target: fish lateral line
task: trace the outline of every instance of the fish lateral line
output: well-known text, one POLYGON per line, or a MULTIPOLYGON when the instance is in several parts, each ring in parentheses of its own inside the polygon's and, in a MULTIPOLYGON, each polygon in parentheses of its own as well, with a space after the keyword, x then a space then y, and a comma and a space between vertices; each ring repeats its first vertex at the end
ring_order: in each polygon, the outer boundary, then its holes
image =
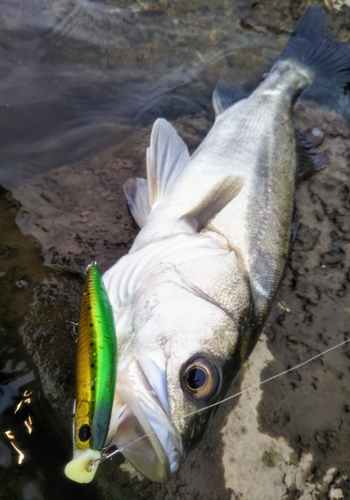
MULTIPOLYGON (((182 418, 185 419, 206 410, 220 405, 228 401, 259 387, 264 384, 296 370, 302 367, 343 346, 350 342, 350 339, 346 339, 340 343, 333 346, 284 371, 274 375, 235 394, 202 408, 189 413, 182 418)), ((95 466, 96 465, 105 461, 106 460, 111 458, 118 453, 121 453, 128 448, 119 448, 108 455, 103 455, 98 459, 90 461, 86 468, 87 472, 92 472, 95 466)), ((141 436, 133 442, 129 443, 128 447, 151 435, 155 434, 159 431, 167 427, 180 421, 182 419, 175 419, 151 432, 141 436)), ((104 449, 106 450, 114 445, 113 443, 104 449)))

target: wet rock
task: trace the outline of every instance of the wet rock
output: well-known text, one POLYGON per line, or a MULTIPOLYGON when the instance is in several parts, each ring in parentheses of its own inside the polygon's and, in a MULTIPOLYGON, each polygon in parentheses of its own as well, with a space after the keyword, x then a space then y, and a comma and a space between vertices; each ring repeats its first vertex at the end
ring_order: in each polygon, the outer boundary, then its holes
POLYGON ((332 500, 343 500, 344 498, 343 492, 340 488, 336 488, 332 487, 329 493, 329 499, 332 500))
POLYGON ((315 227, 311 228, 302 225, 298 228, 295 246, 297 249, 299 241, 302 245, 302 248, 307 251, 311 250, 314 248, 318 241, 321 233, 319 229, 315 227))
POLYGON ((16 283, 15 283, 17 287, 17 288, 21 289, 22 288, 27 288, 28 286, 28 282, 23 279, 16 281, 16 283))
POLYGON ((331 266, 339 264, 344 260, 345 254, 344 250, 341 248, 334 245, 332 245, 332 249, 328 252, 321 254, 321 266, 331 266))

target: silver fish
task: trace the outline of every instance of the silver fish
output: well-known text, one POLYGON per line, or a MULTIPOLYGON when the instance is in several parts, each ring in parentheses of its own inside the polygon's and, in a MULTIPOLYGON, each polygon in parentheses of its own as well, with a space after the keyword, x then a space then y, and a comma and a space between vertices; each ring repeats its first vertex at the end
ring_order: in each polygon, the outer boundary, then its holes
POLYGON ((258 88, 249 96, 234 103, 235 94, 220 86, 214 93, 213 102, 217 117, 213 127, 192 157, 172 126, 163 119, 155 121, 147 154, 147 179, 129 180, 125 186, 125 193, 134 218, 142 228, 129 253, 118 261, 103 277, 114 313, 118 343, 118 372, 112 416, 106 445, 113 443, 138 471, 153 481, 166 482, 172 473, 177 471, 187 450, 200 440, 212 411, 204 408, 222 399, 243 363, 251 352, 263 327, 272 301, 281 280, 290 251, 297 166, 295 135, 292 120, 292 103, 295 96, 316 80, 329 79, 341 85, 350 80, 350 51, 348 46, 327 34, 325 11, 319 4, 313 4, 303 14, 282 54, 258 88))

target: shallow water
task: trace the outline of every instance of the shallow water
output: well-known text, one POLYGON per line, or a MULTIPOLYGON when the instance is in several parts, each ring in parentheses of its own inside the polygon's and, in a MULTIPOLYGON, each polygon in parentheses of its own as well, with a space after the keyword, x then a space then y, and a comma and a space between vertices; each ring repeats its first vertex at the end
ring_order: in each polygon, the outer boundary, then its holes
MULTIPOLYGON (((232 6, 230 2, 144 2, 121 1, 115 2, 68 0, 47 3, 42 0, 30 2, 1 1, 1 107, 0 120, 1 154, 0 183, 8 189, 39 173, 81 158, 107 144, 115 144, 136 128, 151 122, 160 115, 172 119, 178 116, 197 113, 207 105, 217 74, 211 74, 212 69, 235 52, 237 58, 237 47, 228 20, 232 19, 239 5, 232 6)), ((248 33, 240 44, 240 50, 246 45, 254 50, 255 38, 248 33)), ((244 63, 237 77, 238 83, 245 68, 244 63)))
MULTIPOLYGON (((192 483, 205 498, 214 498, 209 477, 201 483, 188 472, 211 462, 211 453, 222 459, 221 431, 233 406, 218 416, 218 430, 214 430, 179 480, 165 489, 129 477, 127 471, 115 473, 106 463, 106 479, 97 485, 79 486, 65 479, 62 468, 71 455, 70 416, 73 393, 75 335, 71 323, 77 320, 83 268, 96 257, 104 270, 126 251, 138 230, 126 210, 121 185, 129 177, 142 172, 151 123, 160 116, 177 121, 186 141, 193 150, 205 134, 213 117, 210 108, 211 93, 218 79, 251 88, 278 55, 295 20, 304 7, 303 2, 272 2, 268 7, 261 2, 192 0, 86 1, 1 0, 0 5, 0 186, 0 283, 2 287, 0 306, 0 498, 25 500, 111 498, 107 482, 115 487, 115 498, 194 498, 192 483)), ((273 368, 284 369, 349 334, 346 297, 350 272, 348 243, 349 185, 345 167, 333 187, 330 180, 312 182, 304 191, 305 198, 314 200, 307 207, 308 214, 318 210, 319 219, 302 219, 302 230, 280 296, 294 307, 289 315, 275 307, 269 327, 269 348, 276 358, 273 368), (337 319, 332 336, 321 329, 331 308, 325 297, 329 297, 337 319), (275 344, 276 331, 283 334, 283 328, 306 336, 275 344), (316 292, 300 278, 315 265, 316 292), (318 235, 311 224, 321 224, 321 211, 329 223, 318 235), (317 257, 303 257, 316 246, 317 257), (340 202, 334 207, 327 199, 327 194, 340 202), (315 315, 312 308, 320 299, 321 307, 315 315)), ((287 423, 288 418, 303 419, 294 386, 302 385, 296 374, 289 385, 267 394, 260 404, 263 417, 260 423, 265 432, 288 437, 299 454, 301 449, 314 450, 321 476, 336 459, 337 445, 327 433, 328 419, 317 418, 319 448, 307 440, 317 432, 304 422, 300 430, 287 423), (293 409, 288 413, 287 402, 282 416, 274 407, 286 391, 293 409)), ((323 383, 325 391, 347 371, 348 357, 341 352, 325 371, 333 382, 323 383)), ((229 479, 222 466, 212 467, 218 498, 231 498, 229 479)), ((337 415, 340 398, 346 407, 348 385, 333 392, 330 419, 337 415)), ((331 26, 346 40, 348 33, 335 14, 331 26)), ((323 370, 319 367, 317 376, 311 371, 305 378, 311 386, 323 370)), ((337 127, 337 135, 348 139, 346 125, 337 127)), ((316 397, 311 396, 309 405, 314 408, 316 397)), ((122 461, 119 457, 113 462, 116 469, 122 461)))

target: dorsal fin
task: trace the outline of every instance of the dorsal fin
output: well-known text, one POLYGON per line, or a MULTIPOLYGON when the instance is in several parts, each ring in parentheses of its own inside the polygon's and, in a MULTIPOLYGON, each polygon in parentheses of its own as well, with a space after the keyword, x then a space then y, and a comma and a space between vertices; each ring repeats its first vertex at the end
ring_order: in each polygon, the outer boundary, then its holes
POLYGON ((227 109, 240 100, 246 98, 250 93, 240 88, 234 88, 226 84, 219 82, 214 90, 212 98, 212 102, 216 117, 227 109))
POLYGON ((147 176, 149 199, 151 206, 165 197, 172 189, 177 179, 190 160, 190 158, 187 147, 171 125, 164 119, 159 119, 154 123, 151 135, 150 146, 147 150, 147 176))
POLYGON ((308 178, 326 166, 328 162, 326 157, 317 149, 317 140, 309 133, 296 130, 295 134, 296 140, 296 149, 298 161, 298 183, 308 178))
POLYGON ((150 211, 150 207, 148 195, 148 188, 146 179, 140 178, 130 178, 123 186, 124 192, 129 206, 132 214, 136 222, 141 229, 145 225, 147 217, 150 211))
POLYGON ((234 198, 238 195, 244 184, 244 178, 240 176, 228 176, 214 185, 205 198, 200 203, 200 204, 180 218, 187 220, 194 228, 198 232, 212 219, 234 198))

